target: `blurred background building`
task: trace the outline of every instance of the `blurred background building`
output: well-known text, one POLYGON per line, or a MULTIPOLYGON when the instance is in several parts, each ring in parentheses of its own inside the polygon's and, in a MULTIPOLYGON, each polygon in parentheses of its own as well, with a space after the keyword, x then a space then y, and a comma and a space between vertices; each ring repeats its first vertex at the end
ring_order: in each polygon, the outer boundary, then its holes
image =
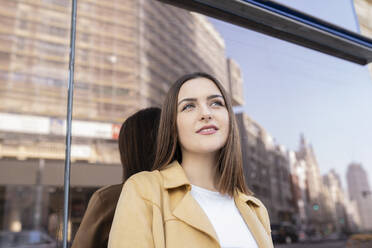
MULTIPOLYGON (((355 11, 357 15, 358 20, 361 33, 362 34, 368 37, 372 37, 372 1, 370 0, 354 0, 355 11)), ((372 77, 372 65, 368 65, 371 77, 372 77)))
POLYGON ((347 173, 347 179, 348 189, 349 195, 351 200, 356 202, 359 211, 361 224, 361 228, 364 230, 372 230, 372 211, 371 213, 372 205, 372 194, 367 175, 361 164, 355 163, 351 163, 348 168, 347 173))
POLYGON ((323 176, 324 191, 327 192, 326 197, 326 203, 328 203, 327 207, 328 213, 326 213, 324 217, 329 216, 332 218, 329 222, 333 224, 332 231, 338 232, 342 232, 346 231, 347 220, 347 216, 345 200, 346 198, 341 184, 341 180, 339 176, 334 169, 329 172, 323 176))
POLYGON ((245 113, 238 113, 236 116, 240 134, 243 154, 243 161, 245 178, 248 186, 254 193, 265 205, 268 209, 270 216, 271 222, 275 223, 286 222, 294 222, 295 209, 292 203, 293 199, 291 186, 289 162, 285 151, 279 146, 275 144, 273 139, 267 131, 245 113))

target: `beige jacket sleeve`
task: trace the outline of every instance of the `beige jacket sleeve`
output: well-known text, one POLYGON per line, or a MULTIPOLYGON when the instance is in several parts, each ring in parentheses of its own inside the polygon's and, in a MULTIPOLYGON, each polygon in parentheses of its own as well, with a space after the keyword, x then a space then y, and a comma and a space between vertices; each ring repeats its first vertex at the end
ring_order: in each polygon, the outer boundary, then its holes
POLYGON ((109 237, 108 248, 149 248, 154 247, 152 228, 153 210, 153 204, 142 196, 140 190, 141 186, 135 184, 137 183, 129 178, 124 185, 118 202, 113 221, 109 237))

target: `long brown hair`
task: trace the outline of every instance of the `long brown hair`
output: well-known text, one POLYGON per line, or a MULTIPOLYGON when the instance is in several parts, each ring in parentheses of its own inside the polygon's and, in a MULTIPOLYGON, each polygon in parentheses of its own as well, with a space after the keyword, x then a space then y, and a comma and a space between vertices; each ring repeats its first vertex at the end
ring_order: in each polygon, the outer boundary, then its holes
POLYGON ((123 168, 123 181, 124 181, 134 174, 143 171, 151 171, 155 157, 156 140, 161 110, 158 108, 151 107, 139 111, 134 114, 124 121, 120 129, 118 145, 119 145, 120 157, 123 168))
POLYGON ((234 113, 233 113, 231 101, 229 97, 219 81, 211 75, 200 72, 184 75, 172 85, 167 94, 162 107, 157 140, 157 150, 153 170, 161 170, 171 162, 175 160, 182 164, 182 155, 178 138, 176 121, 177 117, 177 106, 178 96, 180 89, 184 83, 192 79, 199 78, 206 78, 214 82, 221 92, 229 115, 229 133, 226 143, 219 153, 218 164, 215 169, 215 180, 217 188, 220 193, 232 196, 237 189, 244 193, 251 194, 246 185, 244 178, 242 160, 240 141, 234 113))

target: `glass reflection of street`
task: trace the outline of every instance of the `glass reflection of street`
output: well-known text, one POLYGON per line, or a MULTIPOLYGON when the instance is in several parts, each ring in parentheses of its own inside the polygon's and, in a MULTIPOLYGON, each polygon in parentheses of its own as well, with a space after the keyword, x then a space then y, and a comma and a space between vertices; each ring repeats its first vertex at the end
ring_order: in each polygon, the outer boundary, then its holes
MULTIPOLYGON (((250 189, 267 206, 271 221, 272 236, 277 247, 345 247, 347 242, 362 242, 363 237, 350 235, 357 233, 372 233, 372 197, 369 179, 371 163, 351 162, 344 164, 346 177, 337 168, 321 173, 322 164, 311 134, 295 132, 294 116, 306 111, 303 123, 307 124, 314 119, 311 115, 316 106, 332 105, 332 101, 319 101, 318 86, 331 78, 339 82, 339 71, 349 66, 348 62, 341 61, 336 67, 332 57, 326 57, 323 66, 318 59, 312 60, 317 53, 310 50, 290 57, 285 49, 298 49, 285 43, 279 50, 273 38, 266 44, 262 35, 257 35, 255 41, 250 30, 237 31, 244 36, 235 36, 232 28, 213 19, 152 0, 78 0, 78 8, 75 85, 72 132, 72 161, 69 233, 68 239, 71 244, 91 196, 99 187, 122 182, 121 168, 117 142, 120 125, 129 115, 144 107, 160 106, 171 83, 182 74, 198 71, 205 71, 219 78, 232 98, 241 137, 245 179, 250 189), (281 125, 291 132, 295 145, 290 149, 283 145, 283 141, 269 133, 281 125), (290 103, 291 108, 284 108, 289 116, 285 126, 282 116, 277 116, 279 106, 274 100, 290 103), (328 67, 328 71, 314 78, 314 69, 318 66, 328 67), (305 79, 315 79, 300 91, 293 89, 305 79), (308 103, 309 109, 298 109, 302 101, 308 103), (289 69, 304 72, 298 78, 289 69), (273 61, 272 53, 282 58, 273 61), (264 71, 256 73, 258 64, 264 71), (270 125, 263 124, 268 120, 270 125)), ((66 106, 70 21, 70 0, 27 1, 23 0, 0 0, 0 176, 0 247, 30 245, 34 247, 56 248, 62 239, 63 178, 66 124, 66 106)), ((371 1, 355 0, 356 12, 363 34, 372 35, 371 19, 372 7, 371 1)), ((328 97, 337 98, 349 105, 346 93, 336 90, 346 86, 336 84, 321 92, 328 97)), ((360 125, 371 126, 367 115, 362 118, 356 118, 347 131, 353 135, 360 125)), ((332 127, 327 130, 339 133, 321 139, 344 145, 345 141, 338 138, 346 131, 332 127)), ((356 89, 359 82, 353 82, 367 75, 356 69, 348 73, 348 79, 356 89)), ((330 116, 336 114, 327 112, 319 125, 324 128, 330 116)), ((363 138, 357 133, 355 139, 372 140, 367 132, 363 138)), ((342 107, 336 106, 342 118, 346 118, 342 107)), ((369 102, 358 93, 362 103, 369 106, 369 102)), ((370 85, 362 85, 367 93, 370 85)), ((320 149, 323 154, 330 150, 320 149)))

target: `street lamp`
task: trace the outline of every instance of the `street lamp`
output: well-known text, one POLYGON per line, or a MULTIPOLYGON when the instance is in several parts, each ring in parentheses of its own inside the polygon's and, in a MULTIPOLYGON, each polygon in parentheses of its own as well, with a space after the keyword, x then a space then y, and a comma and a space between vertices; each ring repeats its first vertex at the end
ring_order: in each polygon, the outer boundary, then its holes
POLYGON ((318 211, 319 209, 319 205, 317 204, 313 204, 313 209, 314 211, 318 211))

